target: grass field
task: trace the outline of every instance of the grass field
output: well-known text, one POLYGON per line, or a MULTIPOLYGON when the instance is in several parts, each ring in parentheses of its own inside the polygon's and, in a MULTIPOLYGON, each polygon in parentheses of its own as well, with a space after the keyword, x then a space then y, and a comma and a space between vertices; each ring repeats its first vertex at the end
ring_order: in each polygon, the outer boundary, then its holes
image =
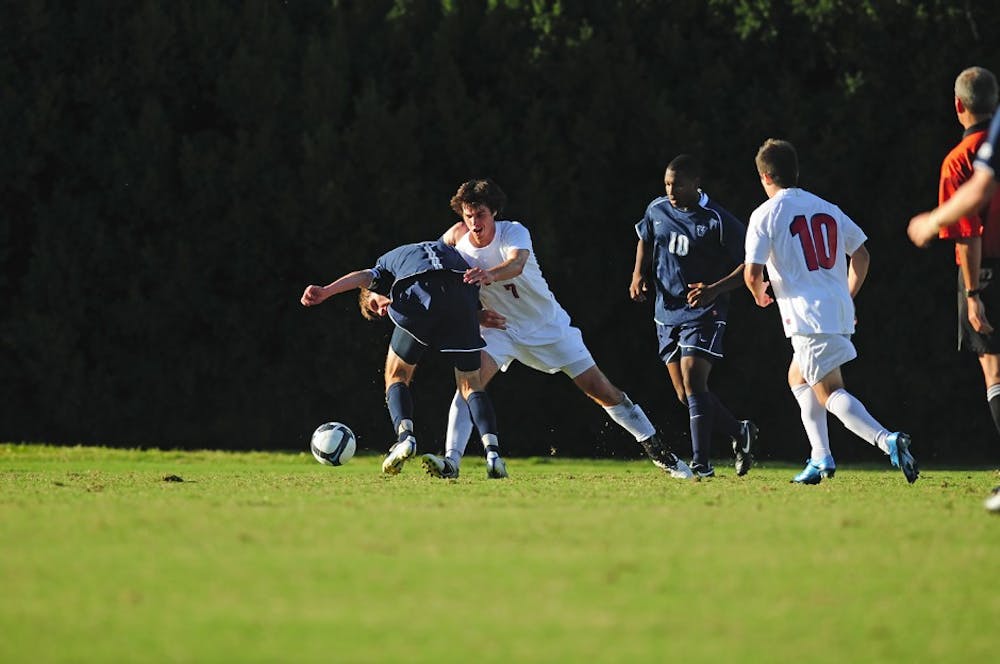
POLYGON ((374 457, 358 457, 342 468, 321 467, 307 454, 176 452, 0 445, 0 661, 361 662, 657 662, 995 662, 1000 645, 1000 518, 981 507, 988 490, 1000 481, 995 470, 927 470, 910 487, 897 470, 841 467, 836 478, 813 488, 787 483, 798 467, 759 466, 743 479, 720 467, 718 478, 697 482, 671 480, 643 462, 530 459, 509 459, 510 480, 487 482, 482 461, 468 460, 458 481, 432 480, 412 461, 398 478, 381 477, 374 457))

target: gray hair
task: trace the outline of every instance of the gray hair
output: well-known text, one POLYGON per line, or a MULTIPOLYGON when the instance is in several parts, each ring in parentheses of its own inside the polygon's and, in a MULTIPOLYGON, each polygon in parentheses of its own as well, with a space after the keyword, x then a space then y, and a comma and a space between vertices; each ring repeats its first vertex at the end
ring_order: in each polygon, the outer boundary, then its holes
POLYGON ((969 111, 975 115, 992 115, 998 104, 998 87, 997 80, 992 72, 982 67, 974 66, 963 70, 956 79, 954 89, 955 95, 969 111))

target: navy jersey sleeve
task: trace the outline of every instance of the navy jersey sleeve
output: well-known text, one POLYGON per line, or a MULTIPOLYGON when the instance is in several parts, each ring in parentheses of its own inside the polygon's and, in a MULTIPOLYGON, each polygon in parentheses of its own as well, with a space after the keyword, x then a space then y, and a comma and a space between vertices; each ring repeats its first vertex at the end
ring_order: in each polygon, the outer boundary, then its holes
POLYGON ((746 230, 746 225, 725 209, 720 206, 709 203, 710 207, 719 213, 722 224, 721 243, 727 253, 733 261, 733 267, 744 262, 746 230))
POLYGON ((990 126, 987 138, 978 150, 974 166, 983 169, 992 173, 996 180, 998 176, 998 168, 997 144, 1000 139, 1000 112, 993 119, 990 126))
POLYGON ((388 296, 395 279, 395 269, 393 265, 398 257, 399 252, 401 248, 397 248, 383 255, 377 259, 376 264, 371 270, 373 277, 369 290, 379 294, 388 296))

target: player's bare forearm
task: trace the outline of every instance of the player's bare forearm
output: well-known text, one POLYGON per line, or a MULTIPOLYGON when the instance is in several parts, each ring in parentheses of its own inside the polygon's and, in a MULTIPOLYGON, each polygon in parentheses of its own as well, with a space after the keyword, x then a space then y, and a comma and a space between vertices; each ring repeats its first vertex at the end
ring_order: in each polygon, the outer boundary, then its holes
POLYGON ((744 275, 744 282, 758 306, 763 307, 769 306, 775 300, 766 292, 770 282, 765 281, 763 277, 763 272, 764 266, 761 264, 750 263, 745 266, 744 275))
POLYGON ((962 217, 970 215, 977 211, 991 196, 996 185, 994 174, 984 169, 977 168, 972 175, 949 199, 933 210, 919 214, 910 219, 907 229, 908 238, 918 247, 926 247, 937 237, 940 229, 952 224, 962 217))
POLYGON ((860 290, 868 274, 870 262, 870 255, 865 246, 861 245, 850 257, 848 272, 848 286, 851 297, 854 298, 860 290))
POLYGON ((516 249, 509 258, 502 263, 488 270, 477 267, 468 269, 464 276, 465 283, 474 283, 481 286, 485 286, 497 281, 501 281, 515 278, 521 274, 530 254, 527 249, 516 249))
POLYGON ((637 244, 635 263, 629 290, 630 298, 634 301, 641 302, 646 300, 646 294, 648 291, 648 285, 644 275, 648 273, 650 260, 649 253, 646 249, 645 243, 640 239, 637 244))
POLYGON ((325 286, 311 285, 306 287, 300 300, 304 306, 316 306, 334 295, 356 289, 370 286, 373 278, 372 271, 366 269, 352 272, 345 275, 325 286))

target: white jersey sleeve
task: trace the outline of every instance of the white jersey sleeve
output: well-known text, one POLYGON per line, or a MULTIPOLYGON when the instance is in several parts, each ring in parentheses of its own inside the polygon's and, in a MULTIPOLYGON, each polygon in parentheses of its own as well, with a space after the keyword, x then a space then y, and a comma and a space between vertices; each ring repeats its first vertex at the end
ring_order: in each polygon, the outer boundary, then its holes
POLYGON ((570 317, 559 304, 550 290, 535 256, 529 231, 521 223, 509 221, 496 221, 496 232, 493 241, 485 247, 474 247, 466 234, 455 247, 471 266, 489 270, 506 261, 515 250, 524 249, 530 252, 521 274, 511 279, 494 282, 480 289, 480 299, 484 307, 498 312, 506 318, 507 331, 515 342, 526 345, 539 345, 552 343, 561 339, 570 323, 570 317))

